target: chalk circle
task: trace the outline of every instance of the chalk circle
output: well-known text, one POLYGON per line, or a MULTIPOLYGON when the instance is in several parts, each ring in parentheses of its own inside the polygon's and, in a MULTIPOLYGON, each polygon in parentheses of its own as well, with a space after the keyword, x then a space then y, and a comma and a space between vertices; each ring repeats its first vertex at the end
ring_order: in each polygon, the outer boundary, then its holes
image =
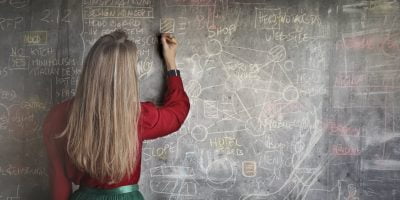
POLYGON ((192 97, 198 97, 200 95, 201 91, 202 87, 201 89, 201 85, 198 81, 194 80, 190 80, 192 81, 189 81, 188 86, 187 85, 186 90, 189 96, 192 97))
POLYGON ((296 101, 299 99, 299 93, 297 88, 291 85, 289 86, 285 88, 284 87, 283 94, 283 99, 289 102, 296 101))
POLYGON ((285 60, 284 67, 285 71, 292 71, 294 67, 294 65, 293 61, 289 60, 287 60, 286 62, 285 60))
POLYGON ((303 151, 305 147, 305 144, 301 141, 297 141, 295 144, 294 149, 295 153, 299 153, 303 151))
POLYGON ((261 136, 265 134, 264 129, 264 127, 260 120, 257 118, 251 118, 246 121, 245 128, 249 130, 250 134, 252 134, 254 136, 261 136))
POLYGON ((196 140, 197 141, 205 141, 205 140, 207 137, 208 133, 207 128, 203 125, 197 125, 192 129, 191 134, 192 138, 196 140))
MULTIPOLYGON (((10 1, 10 5, 15 8, 22 8, 28 6, 30 2, 29 0, 24 0, 20 1, 10 1)), ((7 2, 5 1, 4 0, 0 2, 1 3, 7 2)))
POLYGON ((282 45, 278 45, 269 50, 269 53, 273 62, 279 62, 283 61, 286 57, 286 50, 284 46, 282 45))
POLYGON ((5 105, 1 104, 0 105, 0 130, 4 130, 8 129, 8 120, 9 122, 8 116, 9 116, 7 107, 5 105))
POLYGON ((240 79, 234 76, 230 76, 225 80, 224 84, 225 88, 229 91, 236 91, 242 87, 242 83, 240 79))
POLYGON ((232 165, 230 161, 226 159, 218 159, 211 163, 206 169, 207 181, 208 182, 221 185, 230 181, 234 180, 234 170, 232 165))
POLYGON ((207 40, 206 48, 206 52, 210 55, 217 55, 221 53, 222 51, 222 46, 220 42, 221 41, 215 40, 217 39, 213 39, 208 41, 207 40))

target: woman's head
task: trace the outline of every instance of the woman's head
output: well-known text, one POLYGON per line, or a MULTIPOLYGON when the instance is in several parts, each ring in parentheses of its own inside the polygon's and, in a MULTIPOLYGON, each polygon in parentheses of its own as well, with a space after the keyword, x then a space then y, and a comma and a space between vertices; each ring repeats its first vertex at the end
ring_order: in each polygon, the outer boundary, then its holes
POLYGON ((78 168, 95 178, 101 181, 115 182, 120 180, 126 175, 131 174, 136 162, 136 152, 138 147, 137 128, 140 109, 137 74, 136 73, 137 50, 135 44, 127 38, 127 34, 123 31, 117 30, 98 39, 89 51, 84 61, 83 68, 72 107, 70 111, 69 121, 66 128, 61 136, 66 135, 68 139, 67 149, 69 157, 78 168))

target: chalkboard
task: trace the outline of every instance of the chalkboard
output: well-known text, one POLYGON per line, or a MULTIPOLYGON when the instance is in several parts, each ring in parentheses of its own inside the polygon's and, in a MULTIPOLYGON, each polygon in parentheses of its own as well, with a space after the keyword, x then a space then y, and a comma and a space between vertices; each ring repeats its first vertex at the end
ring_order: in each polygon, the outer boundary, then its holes
POLYGON ((158 33, 163 32, 173 33, 179 41, 177 61, 191 104, 189 116, 179 131, 166 137, 144 142, 140 187, 146 199, 285 200, 389 200, 400 199, 400 2, 392 0, 370 1, 297 0, 84 0, 0 0, 0 200, 49 199, 49 190, 46 153, 42 142, 41 125, 46 114, 52 106, 74 95, 77 79, 82 67, 82 60, 97 38, 117 28, 124 28, 139 48, 138 67, 142 100, 160 103, 163 85, 163 69, 158 48, 158 33))

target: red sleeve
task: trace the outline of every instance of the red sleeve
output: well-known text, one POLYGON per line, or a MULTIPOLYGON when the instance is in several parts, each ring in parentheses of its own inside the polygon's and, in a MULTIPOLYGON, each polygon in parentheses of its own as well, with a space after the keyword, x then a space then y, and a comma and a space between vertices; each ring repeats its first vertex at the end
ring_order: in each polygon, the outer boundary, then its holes
POLYGON ((142 103, 143 126, 144 128, 142 139, 153 139, 159 137, 164 136, 176 131, 180 128, 187 116, 189 111, 190 105, 188 97, 184 90, 182 81, 179 76, 172 76, 167 78, 167 90, 165 94, 163 105, 159 107, 155 106, 153 103, 149 102, 142 103))
POLYGON ((55 139, 54 136, 62 131, 65 117, 59 106, 54 106, 51 110, 47 116, 43 125, 43 137, 47 152, 48 156, 48 168, 51 190, 51 199, 56 200, 68 200, 70 195, 72 191, 71 183, 66 176, 64 168, 64 151, 62 150, 61 139, 55 139))

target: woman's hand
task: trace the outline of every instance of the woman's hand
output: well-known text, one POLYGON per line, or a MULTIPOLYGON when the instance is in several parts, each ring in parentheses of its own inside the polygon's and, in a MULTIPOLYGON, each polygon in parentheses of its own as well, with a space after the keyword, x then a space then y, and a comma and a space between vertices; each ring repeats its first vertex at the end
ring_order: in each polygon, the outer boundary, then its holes
POLYGON ((161 40, 163 52, 163 56, 165 60, 165 65, 166 63, 167 70, 171 70, 176 69, 176 63, 175 59, 176 55, 177 43, 176 39, 170 34, 168 33, 163 33, 161 36, 161 40))

